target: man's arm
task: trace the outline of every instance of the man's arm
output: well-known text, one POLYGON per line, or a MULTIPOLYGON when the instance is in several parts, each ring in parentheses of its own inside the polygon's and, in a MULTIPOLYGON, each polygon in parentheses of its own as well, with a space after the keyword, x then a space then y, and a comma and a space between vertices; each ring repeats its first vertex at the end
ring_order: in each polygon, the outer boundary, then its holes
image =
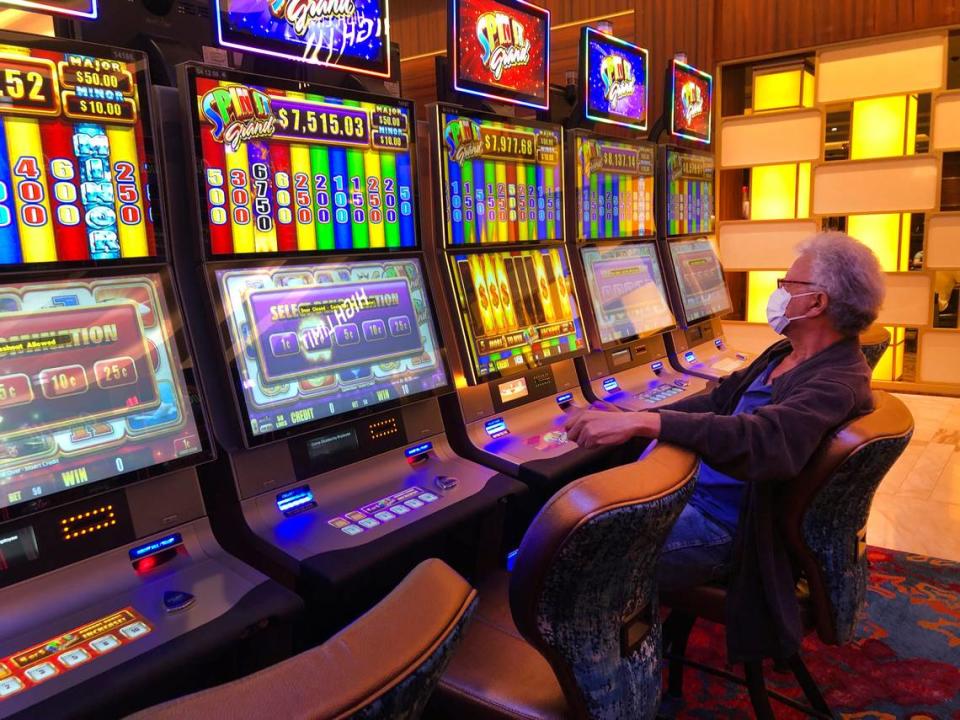
POLYGON ((693 450, 718 471, 745 481, 761 482, 796 477, 816 450, 826 434, 846 420, 856 405, 855 395, 849 387, 840 383, 815 380, 803 387, 798 388, 784 402, 763 406, 753 413, 728 416, 704 413, 661 411, 658 436, 661 440, 693 450))
POLYGON ((732 396, 741 385, 750 367, 737 371, 720 380, 709 392, 705 392, 678 400, 654 411, 658 412, 665 410, 688 413, 720 413, 730 400, 732 396))

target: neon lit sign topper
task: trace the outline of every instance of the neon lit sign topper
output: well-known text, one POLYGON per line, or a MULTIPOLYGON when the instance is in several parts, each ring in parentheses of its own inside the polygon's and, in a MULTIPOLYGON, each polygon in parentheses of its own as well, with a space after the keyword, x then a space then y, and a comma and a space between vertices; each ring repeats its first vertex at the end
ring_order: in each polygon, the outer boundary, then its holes
POLYGON ((98 18, 98 0, 62 0, 58 2, 54 0, 49 1, 37 0, 0 0, 0 6, 10 6, 25 9, 25 10, 92 20, 98 18))
POLYGON ((453 87, 458 91, 509 103, 541 109, 548 108, 549 76, 549 11, 522 0, 451 0, 449 10, 451 21, 451 33, 447 57, 451 59, 453 87))
POLYGON ((219 44, 226 47, 273 57, 321 65, 381 77, 390 76, 389 0, 214 0, 215 19, 219 44))
POLYGON ((674 58, 671 67, 671 133, 675 136, 709 145, 711 139, 712 101, 713 79, 711 75, 674 58))
POLYGON ((624 40, 612 36, 586 26, 582 32, 580 72, 585 115, 589 120, 626 126, 642 131, 646 131, 648 124, 648 51, 624 40))

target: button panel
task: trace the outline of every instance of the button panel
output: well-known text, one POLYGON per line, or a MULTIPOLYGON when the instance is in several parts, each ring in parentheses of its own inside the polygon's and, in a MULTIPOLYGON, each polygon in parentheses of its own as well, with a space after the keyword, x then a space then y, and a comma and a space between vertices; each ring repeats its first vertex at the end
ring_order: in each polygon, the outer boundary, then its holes
MULTIPOLYGON (((350 536, 354 536, 392 521, 398 517, 419 509, 440 499, 439 495, 417 486, 393 494, 341 515, 328 519, 328 525, 350 536)), ((436 476, 435 483, 439 489, 449 490, 457 486, 458 479, 446 476, 436 476)))
POLYGON ((643 393, 636 394, 636 398, 641 399, 650 404, 655 404, 669 399, 678 394, 683 392, 684 388, 673 385, 669 385, 661 383, 655 387, 650 389, 643 393))

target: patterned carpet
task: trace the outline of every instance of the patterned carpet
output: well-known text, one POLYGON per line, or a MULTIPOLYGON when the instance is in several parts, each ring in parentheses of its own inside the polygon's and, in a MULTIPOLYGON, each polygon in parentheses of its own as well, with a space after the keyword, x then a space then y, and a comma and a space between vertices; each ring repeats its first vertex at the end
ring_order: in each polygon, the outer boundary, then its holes
MULTIPOLYGON (((813 636, 806 638, 802 655, 837 717, 854 720, 960 720, 960 563, 871 547, 868 552, 870 571, 866 611, 861 618, 856 642, 844 648, 825 646, 813 636)), ((678 718, 753 718, 745 688, 688 668, 684 683, 684 706, 678 718)), ((699 621, 690 640, 688 658, 723 669, 725 660, 722 628, 699 621)), ((779 674, 769 665, 765 669, 768 687, 791 697, 802 697, 791 674, 779 674)), ((778 719, 791 720, 807 716, 774 701, 773 706, 778 719)))

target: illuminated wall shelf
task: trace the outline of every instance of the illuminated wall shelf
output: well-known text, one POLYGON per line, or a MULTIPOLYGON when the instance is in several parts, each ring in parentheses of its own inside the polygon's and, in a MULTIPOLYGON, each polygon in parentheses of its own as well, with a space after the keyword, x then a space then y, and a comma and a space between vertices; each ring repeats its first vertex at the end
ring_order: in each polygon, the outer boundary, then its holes
POLYGON ((960 284, 960 215, 951 204, 952 173, 944 171, 944 153, 960 152, 960 86, 948 87, 948 34, 960 28, 941 28, 838 44, 782 56, 737 59, 718 67, 717 105, 722 108, 716 127, 718 242, 721 258, 743 313, 723 323, 731 345, 757 352, 777 339, 765 322, 765 297, 794 258, 797 244, 820 228, 842 227, 874 249, 887 275, 887 295, 878 320, 891 333, 892 344, 873 375, 877 387, 960 395, 960 328, 932 328, 933 321, 949 322, 951 315, 936 311, 935 291, 945 297, 960 284), (916 252, 923 247, 922 266, 916 252))
POLYGON ((954 150, 960 150, 960 92, 943 93, 934 99, 932 110, 932 149, 943 151, 954 150))
POLYGON ((820 110, 793 111, 768 113, 725 119, 722 125, 720 164, 722 168, 746 167, 759 165, 819 160, 821 155, 823 132, 823 118, 820 110))

